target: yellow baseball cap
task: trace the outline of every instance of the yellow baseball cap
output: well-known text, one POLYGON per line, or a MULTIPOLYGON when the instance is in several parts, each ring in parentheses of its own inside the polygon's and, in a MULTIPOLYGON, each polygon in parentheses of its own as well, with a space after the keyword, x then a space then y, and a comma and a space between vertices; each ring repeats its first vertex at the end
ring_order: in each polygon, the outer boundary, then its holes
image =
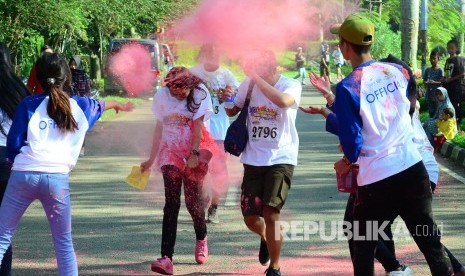
POLYGON ((353 14, 348 16, 342 24, 334 25, 330 27, 330 33, 337 34, 345 40, 353 44, 358 45, 371 45, 374 40, 374 25, 371 21, 364 17, 357 14, 353 14))

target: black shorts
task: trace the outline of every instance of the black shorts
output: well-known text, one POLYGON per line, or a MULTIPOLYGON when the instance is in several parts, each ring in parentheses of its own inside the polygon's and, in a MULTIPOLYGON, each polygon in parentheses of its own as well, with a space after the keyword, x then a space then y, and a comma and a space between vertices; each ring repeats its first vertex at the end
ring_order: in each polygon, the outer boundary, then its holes
POLYGON ((287 198, 288 192, 291 186, 291 181, 294 169, 294 165, 280 164, 269 166, 253 166, 244 164, 244 175, 241 190, 241 209, 243 216, 248 216, 255 215, 262 216, 263 206, 266 205, 281 210, 287 198))

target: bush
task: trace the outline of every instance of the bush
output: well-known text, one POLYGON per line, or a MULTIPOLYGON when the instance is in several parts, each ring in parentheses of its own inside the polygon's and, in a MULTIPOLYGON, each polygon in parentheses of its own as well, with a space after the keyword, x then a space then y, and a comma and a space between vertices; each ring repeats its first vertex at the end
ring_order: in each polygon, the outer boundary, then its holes
POLYGON ((465 134, 457 134, 452 141, 453 143, 462 148, 465 148, 465 134))
POLYGON ((420 104, 420 113, 425 112, 429 111, 428 110, 428 107, 425 96, 418 99, 418 100, 420 104))
POLYGON ((427 112, 421 112, 420 115, 420 120, 423 124, 428 118, 429 120, 429 113, 427 112))

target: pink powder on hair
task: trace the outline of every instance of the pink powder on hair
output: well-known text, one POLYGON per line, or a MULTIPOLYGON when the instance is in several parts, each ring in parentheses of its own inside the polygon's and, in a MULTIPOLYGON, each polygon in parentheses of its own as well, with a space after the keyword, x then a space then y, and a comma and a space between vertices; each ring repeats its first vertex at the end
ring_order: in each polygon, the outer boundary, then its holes
POLYGON ((113 76, 117 78, 120 83, 128 93, 130 96, 136 96, 144 92, 151 92, 155 83, 155 76, 151 69, 152 58, 147 49, 140 45, 133 43, 135 44, 128 44, 123 46, 119 52, 110 57, 109 71, 113 76))

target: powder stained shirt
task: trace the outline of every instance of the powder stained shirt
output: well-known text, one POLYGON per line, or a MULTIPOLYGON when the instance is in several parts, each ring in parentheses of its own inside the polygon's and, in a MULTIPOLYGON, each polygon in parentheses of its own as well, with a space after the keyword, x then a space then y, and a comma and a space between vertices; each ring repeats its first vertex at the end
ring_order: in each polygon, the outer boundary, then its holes
POLYGON ((52 118, 47 114, 47 105, 49 101, 48 93, 44 93, 37 95, 27 97, 21 101, 17 108, 14 116, 12 125, 8 134, 6 157, 10 160, 14 160, 12 170, 17 171, 35 171, 53 173, 69 173, 74 167, 78 159, 80 150, 82 146, 86 133, 95 123, 99 119, 105 108, 104 102, 84 97, 75 96, 69 99, 73 116, 79 126, 77 130, 64 132, 59 129, 52 118))
MULTIPOLYGON (((260 89, 255 85, 251 93, 250 103, 248 109, 247 123, 249 138, 247 145, 241 156, 241 162, 245 164, 256 166, 269 166, 279 164, 284 164, 297 165, 297 161, 299 144, 299 139, 295 124, 297 111, 301 97, 302 87, 298 81, 282 76, 281 76, 274 86, 280 93, 286 93, 293 97, 295 101, 292 106, 285 108, 281 108, 276 105, 264 95, 260 89)), ((246 97, 250 79, 246 79, 240 86, 234 103, 237 107, 242 108, 246 97)))
POLYGON ((410 104, 407 95, 408 73, 399 65, 378 62, 371 60, 356 67, 351 74, 340 82, 336 88, 336 111, 339 131, 339 139, 345 155, 350 161, 359 163, 360 167, 357 181, 359 186, 367 185, 384 179, 402 171, 421 161, 421 156, 413 142, 413 130, 411 118, 409 114, 410 104))
POLYGON ((179 100, 172 96, 167 87, 162 87, 155 93, 152 108, 153 113, 158 121, 163 124, 163 129, 159 149, 157 163, 157 167, 160 168, 164 165, 173 165, 184 170, 185 161, 189 156, 192 149, 192 141, 193 137, 192 133, 193 121, 203 116, 205 121, 209 119, 213 113, 210 95, 202 84, 203 90, 194 89, 194 101, 201 104, 196 112, 189 111, 187 107, 187 99, 179 100))

